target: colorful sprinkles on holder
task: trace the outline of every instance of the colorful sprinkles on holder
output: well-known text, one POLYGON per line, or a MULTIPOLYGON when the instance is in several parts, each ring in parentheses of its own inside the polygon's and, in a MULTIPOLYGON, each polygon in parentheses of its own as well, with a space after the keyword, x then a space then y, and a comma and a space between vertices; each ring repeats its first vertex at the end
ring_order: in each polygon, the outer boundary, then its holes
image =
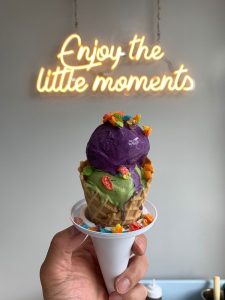
POLYGON ((74 222, 78 225, 82 227, 91 231, 94 231, 104 233, 125 233, 138 230, 149 225, 150 224, 154 221, 154 217, 150 214, 149 213, 147 214, 143 214, 141 218, 139 220, 132 223, 128 225, 123 226, 120 224, 118 224, 113 227, 107 227, 99 225, 92 226, 88 226, 80 217, 74 217, 74 222))

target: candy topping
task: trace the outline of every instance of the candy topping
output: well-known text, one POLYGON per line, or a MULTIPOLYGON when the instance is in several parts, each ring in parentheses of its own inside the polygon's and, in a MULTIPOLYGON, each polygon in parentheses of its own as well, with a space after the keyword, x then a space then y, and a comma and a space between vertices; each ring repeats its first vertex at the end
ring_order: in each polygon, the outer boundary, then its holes
POLYGON ((123 116, 123 121, 127 122, 129 119, 132 119, 132 116, 128 115, 124 115, 126 116, 123 116))
POLYGON ((101 178, 102 184, 107 188, 105 189, 112 190, 113 188, 112 183, 110 177, 108 176, 104 176, 101 178))
POLYGON ((143 216, 137 221, 133 222, 128 225, 126 225, 122 226, 121 224, 117 224, 113 227, 107 227, 99 225, 93 226, 89 226, 83 222, 83 220, 79 217, 74 217, 74 222, 78 225, 82 227, 91 231, 94 231, 104 233, 125 233, 138 230, 149 225, 150 224, 154 221, 154 217, 149 213, 148 214, 141 215, 143 216))
POLYGON ((110 112, 106 114, 103 117, 103 123, 108 122, 110 123, 114 126, 118 127, 122 127, 124 126, 123 122, 123 118, 124 114, 123 112, 116 112, 112 113, 110 112))
POLYGON ((142 223, 144 227, 148 225, 149 225, 147 220, 144 218, 143 217, 142 223))
POLYGON ((153 222, 154 218, 151 214, 146 214, 144 217, 144 218, 148 223, 149 224, 153 222))
POLYGON ((141 115, 140 114, 136 114, 133 118, 133 122, 136 122, 134 123, 139 124, 141 119, 141 115))
POLYGON ((128 121, 127 119, 127 123, 130 129, 132 129, 136 127, 140 122, 141 118, 141 115, 140 114, 136 114, 132 119, 131 117, 128 121))
POLYGON ((100 227, 100 232, 105 233, 111 233, 113 232, 109 230, 104 227, 100 227))
POLYGON ((118 224, 114 227, 112 227, 112 233, 122 233, 123 231, 123 226, 122 226, 119 224, 118 224))
POLYGON ((134 223, 129 224, 129 229, 130 231, 134 231, 142 228, 143 227, 140 223, 136 222, 132 222, 134 223))
POLYGON ((152 129, 148 126, 142 126, 143 128, 143 132, 145 136, 150 136, 150 135, 152 131, 152 129))
POLYGON ((146 158, 143 165, 144 173, 145 178, 147 181, 152 179, 152 175, 154 172, 154 170, 150 160, 147 158, 146 158))
POLYGON ((98 231, 97 227, 89 227, 88 229, 92 231, 98 231))
POLYGON ((133 117, 129 115, 126 115, 122 112, 113 112, 115 113, 109 112, 103 116, 103 123, 108 122, 112 125, 116 127, 124 127, 125 124, 132 129, 134 127, 139 124, 141 119, 141 115, 139 114, 137 114, 133 117))
POLYGON ((94 171, 93 167, 92 167, 89 165, 88 165, 84 167, 83 170, 83 175, 86 176, 90 176, 93 172, 94 171))
POLYGON ((120 166, 117 170, 118 170, 120 176, 122 176, 122 178, 127 179, 131 176, 131 175, 128 169, 124 166, 120 166))

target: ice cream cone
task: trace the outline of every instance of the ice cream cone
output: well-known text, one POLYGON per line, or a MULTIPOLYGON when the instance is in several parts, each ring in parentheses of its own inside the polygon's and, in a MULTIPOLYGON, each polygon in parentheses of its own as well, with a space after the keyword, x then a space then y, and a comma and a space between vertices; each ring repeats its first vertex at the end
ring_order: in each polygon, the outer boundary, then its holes
POLYGON ((151 169, 146 172, 149 172, 149 177, 145 188, 131 198, 127 202, 123 210, 120 210, 109 201, 107 197, 104 198, 100 195, 89 188, 82 173, 83 168, 88 165, 88 161, 82 161, 79 168, 80 174, 80 178, 82 186, 84 191, 85 197, 87 204, 87 213, 89 218, 93 223, 108 226, 113 226, 117 224, 126 225, 131 223, 137 220, 141 217, 143 205, 148 194, 153 173, 153 169, 150 160, 147 160, 151 169))
POLYGON ((109 294, 115 290, 114 285, 114 279, 126 270, 127 266, 130 258, 132 245, 136 236, 141 234, 145 232, 150 229, 153 225, 157 218, 157 213, 156 208, 149 202, 144 203, 146 204, 145 210, 150 213, 154 217, 154 221, 150 224, 138 230, 124 233, 105 233, 93 231, 81 226, 74 221, 74 217, 80 217, 85 223, 91 226, 95 225, 87 219, 85 212, 87 207, 85 200, 79 200, 73 207, 71 213, 71 218, 75 227, 82 232, 90 236, 91 236, 101 270, 105 283, 107 289, 109 294))

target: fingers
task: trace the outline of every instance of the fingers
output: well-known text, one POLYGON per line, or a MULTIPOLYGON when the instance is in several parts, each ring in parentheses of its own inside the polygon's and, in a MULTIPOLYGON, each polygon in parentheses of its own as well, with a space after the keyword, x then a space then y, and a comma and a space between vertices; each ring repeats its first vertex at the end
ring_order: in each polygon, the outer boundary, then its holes
POLYGON ((147 258, 144 254, 143 256, 133 256, 130 260, 128 267, 120 276, 116 278, 115 283, 115 290, 120 294, 124 294, 126 293, 136 286, 139 281, 144 275, 147 270, 148 266, 148 262, 147 258))
POLYGON ((144 234, 140 234, 142 235, 136 236, 134 243, 132 247, 132 250, 135 255, 143 255, 145 253, 147 246, 147 239, 144 234))
POLYGON ((142 285, 138 283, 134 288, 127 293, 123 295, 118 294, 117 292, 113 292, 109 297, 109 300, 141 300, 145 300, 147 296, 147 292, 146 288, 142 285))
POLYGON ((57 233, 53 238, 52 240, 48 251, 47 258, 51 259, 55 261, 58 260, 67 259, 71 259, 71 256, 74 250, 76 250, 82 243, 85 239, 86 236, 82 233, 77 230, 74 226, 72 226, 62 231, 57 233))

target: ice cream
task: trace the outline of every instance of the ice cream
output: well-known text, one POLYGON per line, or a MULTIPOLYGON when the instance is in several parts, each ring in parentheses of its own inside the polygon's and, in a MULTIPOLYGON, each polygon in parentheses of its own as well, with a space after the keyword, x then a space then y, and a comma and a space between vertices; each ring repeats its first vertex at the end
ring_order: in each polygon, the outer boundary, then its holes
POLYGON ((139 127, 140 115, 130 116, 120 112, 104 114, 102 124, 95 129, 88 142, 86 150, 87 160, 81 163, 79 168, 81 181, 87 203, 87 215, 90 220, 96 224, 107 226, 113 226, 117 224, 127 225, 139 219, 142 213, 143 204, 148 192, 153 172, 151 161, 147 157, 150 147, 148 136, 152 130, 147 126, 139 127))

